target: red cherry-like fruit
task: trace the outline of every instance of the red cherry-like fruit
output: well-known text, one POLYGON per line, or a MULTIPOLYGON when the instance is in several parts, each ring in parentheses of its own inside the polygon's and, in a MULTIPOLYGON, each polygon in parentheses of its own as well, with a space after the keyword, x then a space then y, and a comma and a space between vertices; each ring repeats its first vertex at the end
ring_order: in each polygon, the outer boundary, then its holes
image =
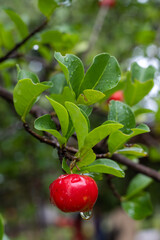
POLYGON ((124 98, 124 96, 123 91, 119 90, 120 91, 117 91, 113 94, 112 94, 108 100, 109 103, 111 100, 119 101, 123 102, 124 98))
POLYGON ((52 203, 58 207, 61 211, 66 212, 86 212, 90 211, 93 207, 97 199, 98 195, 98 188, 96 183, 91 177, 83 175, 73 174, 65 174, 67 175, 62 175, 50 184, 49 188, 50 190, 50 197, 51 203, 52 203))
POLYGON ((110 8, 115 6, 116 2, 115 0, 103 0, 99 2, 99 4, 102 8, 103 5, 103 7, 107 7, 110 8))

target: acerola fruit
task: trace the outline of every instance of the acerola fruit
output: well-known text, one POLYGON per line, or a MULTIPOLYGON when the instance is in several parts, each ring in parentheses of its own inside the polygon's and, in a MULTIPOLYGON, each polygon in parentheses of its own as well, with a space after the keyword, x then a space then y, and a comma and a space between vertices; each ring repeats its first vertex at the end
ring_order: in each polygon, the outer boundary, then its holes
POLYGON ((108 7, 110 8, 115 6, 116 2, 115 0, 103 0, 99 2, 100 6, 103 7, 101 6, 108 7))
POLYGON ((98 188, 96 183, 91 177, 83 175, 75 174, 65 174, 67 175, 62 175, 57 179, 52 182, 49 187, 50 191, 50 197, 51 203, 52 203, 58 207, 61 211, 66 212, 86 212, 90 211, 93 207, 97 199, 98 195, 98 188))
POLYGON ((119 90, 120 91, 117 91, 113 94, 112 94, 108 100, 109 103, 111 100, 119 101, 122 101, 123 103, 124 98, 123 91, 119 90))

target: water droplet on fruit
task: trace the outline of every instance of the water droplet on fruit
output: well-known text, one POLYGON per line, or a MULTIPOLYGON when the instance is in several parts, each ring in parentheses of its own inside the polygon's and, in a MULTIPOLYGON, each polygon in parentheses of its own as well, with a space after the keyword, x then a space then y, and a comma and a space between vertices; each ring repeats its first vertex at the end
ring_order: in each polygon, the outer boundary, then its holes
POLYGON ((73 183, 79 182, 81 180, 79 176, 74 177, 71 181, 73 183))
POLYGON ((80 212, 80 217, 81 215, 82 219, 87 220, 89 220, 92 216, 93 211, 91 209, 90 211, 84 212, 80 212))

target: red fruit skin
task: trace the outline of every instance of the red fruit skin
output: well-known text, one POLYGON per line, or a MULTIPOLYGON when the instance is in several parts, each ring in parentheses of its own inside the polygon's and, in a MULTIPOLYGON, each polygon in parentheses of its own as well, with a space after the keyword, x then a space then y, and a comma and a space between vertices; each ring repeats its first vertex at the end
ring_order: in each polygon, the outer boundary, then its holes
POLYGON ((124 100, 124 98, 123 91, 120 90, 111 95, 109 99, 108 100, 109 103, 111 100, 119 101, 123 102, 124 100))
POLYGON ((50 191, 50 197, 51 203, 52 203, 58 207, 61 211, 66 212, 84 212, 88 211, 92 209, 97 199, 98 195, 98 188, 96 182, 90 177, 84 175, 72 174, 65 174, 67 175, 62 175, 57 179, 51 183, 49 187, 50 191))
POLYGON ((103 0, 99 2, 99 5, 102 7, 109 7, 110 8, 115 6, 116 2, 115 0, 103 0))

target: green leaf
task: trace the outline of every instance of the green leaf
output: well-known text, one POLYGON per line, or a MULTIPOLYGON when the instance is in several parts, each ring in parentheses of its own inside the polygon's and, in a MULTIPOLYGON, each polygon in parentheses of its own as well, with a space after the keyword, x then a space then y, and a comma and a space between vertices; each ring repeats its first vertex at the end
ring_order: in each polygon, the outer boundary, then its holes
POLYGON ((77 136, 79 149, 81 149, 81 148, 84 144, 85 137, 87 136, 88 132, 88 124, 86 119, 79 108, 74 104, 70 102, 66 102, 65 105, 69 113, 73 123, 73 125, 75 129, 77 136))
POLYGON ((154 86, 154 82, 153 80, 149 80, 145 82, 141 82, 135 79, 133 84, 128 74, 128 76, 126 86, 124 93, 125 100, 128 105, 132 106, 136 104, 146 96, 150 91, 153 87, 154 86))
POLYGON ((152 206, 149 193, 145 193, 145 192, 139 195, 134 197, 127 201, 122 202, 122 206, 123 208, 131 218, 136 219, 134 220, 139 220, 143 219, 152 214, 152 206))
POLYGON ((142 114, 153 113, 154 113, 156 112, 150 109, 140 108, 139 108, 135 110, 134 113, 135 117, 142 114))
POLYGON ((115 131, 123 127, 123 125, 118 123, 112 123, 108 124, 104 124, 94 129, 90 132, 88 134, 85 139, 84 145, 91 148, 93 147, 103 139, 115 131))
POLYGON ((81 112, 84 116, 85 117, 88 124, 88 131, 90 131, 90 122, 88 117, 86 113, 83 109, 83 108, 80 107, 83 105, 78 105, 78 107, 79 107, 81 112))
POLYGON ((5 61, 1 63, 0 64, 0 70, 2 70, 8 68, 14 67, 16 65, 16 61, 12 59, 10 59, 5 61))
POLYGON ((72 173, 71 172, 69 167, 67 163, 65 158, 63 158, 62 165, 62 169, 68 174, 72 173))
POLYGON ((103 179, 103 174, 102 173, 88 172, 90 173, 83 172, 83 176, 84 175, 88 176, 92 178, 96 181, 104 180, 103 179))
POLYGON ((69 124, 69 118, 68 113, 65 107, 59 103, 55 101, 47 96, 46 97, 49 101, 54 109, 58 117, 60 123, 63 136, 66 136, 69 124))
POLYGON ((88 118, 92 112, 93 108, 92 107, 80 104, 78 104, 78 106, 82 111, 83 109, 83 113, 84 111, 88 118))
POLYGON ((13 21, 17 28, 22 38, 25 38, 29 33, 28 28, 27 26, 17 13, 16 13, 11 9, 4 9, 4 10, 8 15, 12 21, 13 21))
POLYGON ((35 84, 40 82, 39 79, 36 74, 33 73, 25 70, 21 70, 18 65, 18 77, 17 75, 18 80, 27 79, 31 79, 34 84, 35 82, 35 84))
POLYGON ((73 49, 74 45, 77 43, 78 39, 78 35, 76 34, 65 32, 63 30, 59 29, 60 30, 54 29, 56 30, 48 30, 44 31, 41 35, 41 41, 43 44, 47 44, 52 45, 50 46, 54 48, 54 50, 59 51, 64 51, 65 49, 65 52, 70 49, 73 49))
POLYGON ((3 238, 4 231, 3 218, 1 214, 0 215, 0 240, 4 239, 3 238))
POLYGON ((95 90, 91 89, 87 89, 83 91, 83 94, 81 93, 78 98, 77 100, 78 104, 91 105, 99 101, 105 97, 105 96, 102 92, 95 90))
POLYGON ((52 83, 52 87, 50 89, 50 93, 53 94, 60 94, 62 93, 64 88, 66 84, 66 82, 64 74, 60 73, 53 75, 50 79, 49 81, 53 82, 52 83))
POLYGON ((147 82, 145 81, 150 80, 154 78, 154 76, 156 69, 152 66, 146 67, 148 68, 143 68, 140 66, 139 66, 136 62, 132 64, 131 69, 131 73, 132 81, 134 81, 136 79, 141 82, 147 82))
POLYGON ((75 103, 75 94, 67 85, 65 88, 64 86, 63 92, 60 94, 51 94, 50 97, 56 101, 63 105, 65 105, 66 100, 67 101, 75 103))
POLYGON ((137 174, 132 180, 129 185, 128 190, 127 188, 127 193, 125 197, 126 198, 128 199, 134 196, 135 195, 136 195, 150 185, 153 181, 153 179, 149 177, 142 174, 137 174))
POLYGON ((49 86, 45 85, 42 83, 33 83, 31 79, 21 79, 23 80, 19 80, 14 89, 13 94, 13 99, 15 108, 17 113, 22 117, 22 121, 26 122, 25 121, 26 116, 32 107, 33 105, 37 100, 37 99, 42 92, 49 88, 49 86))
POLYGON ((124 103, 117 101, 112 101, 114 100, 110 101, 109 107, 108 120, 112 120, 120 123, 124 125, 125 128, 130 128, 128 129, 135 127, 135 118, 133 113, 130 107, 124 103))
POLYGON ((146 153, 145 151, 140 145, 136 145, 136 143, 134 146, 130 147, 126 147, 122 149, 117 150, 117 154, 118 153, 125 155, 132 155, 140 157, 145 157, 147 155, 147 151, 146 153))
POLYGON ((41 12, 47 17, 51 16, 54 11, 58 5, 55 0, 44 0, 46 1, 42 0, 38 0, 38 7, 41 12))
POLYGON ((122 177, 121 178, 125 176, 125 174, 123 170, 121 169, 117 163, 109 159, 98 159, 88 166, 86 166, 82 168, 81 167, 81 171, 85 171, 101 173, 111 174, 118 177, 122 177))
POLYGON ((44 115, 36 119, 34 123, 34 127, 38 130, 43 131, 45 131, 51 134, 58 139, 58 140, 61 146, 62 145, 65 143, 66 143, 66 138, 62 137, 61 135, 56 129, 55 123, 51 120, 51 116, 49 114, 45 114, 47 115, 44 115))
POLYGON ((5 26, 3 26, 0 22, 0 46, 4 46, 5 48, 10 49, 14 47, 14 41, 12 31, 7 29, 7 26, 5 30, 5 26))
POLYGON ((63 57, 60 53, 56 52, 54 56, 59 63, 63 71, 67 81, 70 86, 73 90, 75 93, 77 97, 78 93, 78 90, 81 82, 84 76, 84 68, 82 63, 80 59, 74 55, 70 54, 68 54, 64 56, 63 57))
POLYGON ((47 30, 43 32, 42 32, 41 36, 41 40, 43 44, 58 44, 59 41, 62 41, 63 36, 65 33, 60 32, 62 31, 56 30, 47 30))
POLYGON ((134 128, 131 129, 132 132, 129 134, 127 134, 121 131, 120 130, 116 131, 110 135, 108 141, 108 145, 110 153, 114 153, 117 149, 121 148, 125 142, 126 142, 131 138, 137 135, 148 132, 150 131, 147 125, 143 124, 140 124, 138 127, 134 128))
POLYGON ((116 59, 108 54, 104 53, 98 55, 93 59, 93 63, 92 64, 88 70, 82 82, 79 90, 79 94, 83 92, 86 89, 94 89, 103 92, 105 92, 110 89, 116 86, 118 83, 120 79, 121 71, 120 73, 120 68, 116 59))
POLYGON ((74 156, 76 156, 81 160, 77 161, 77 163, 78 167, 82 167, 90 164, 95 161, 96 157, 96 156, 92 149, 88 147, 85 146, 81 148, 81 150, 74 156))

